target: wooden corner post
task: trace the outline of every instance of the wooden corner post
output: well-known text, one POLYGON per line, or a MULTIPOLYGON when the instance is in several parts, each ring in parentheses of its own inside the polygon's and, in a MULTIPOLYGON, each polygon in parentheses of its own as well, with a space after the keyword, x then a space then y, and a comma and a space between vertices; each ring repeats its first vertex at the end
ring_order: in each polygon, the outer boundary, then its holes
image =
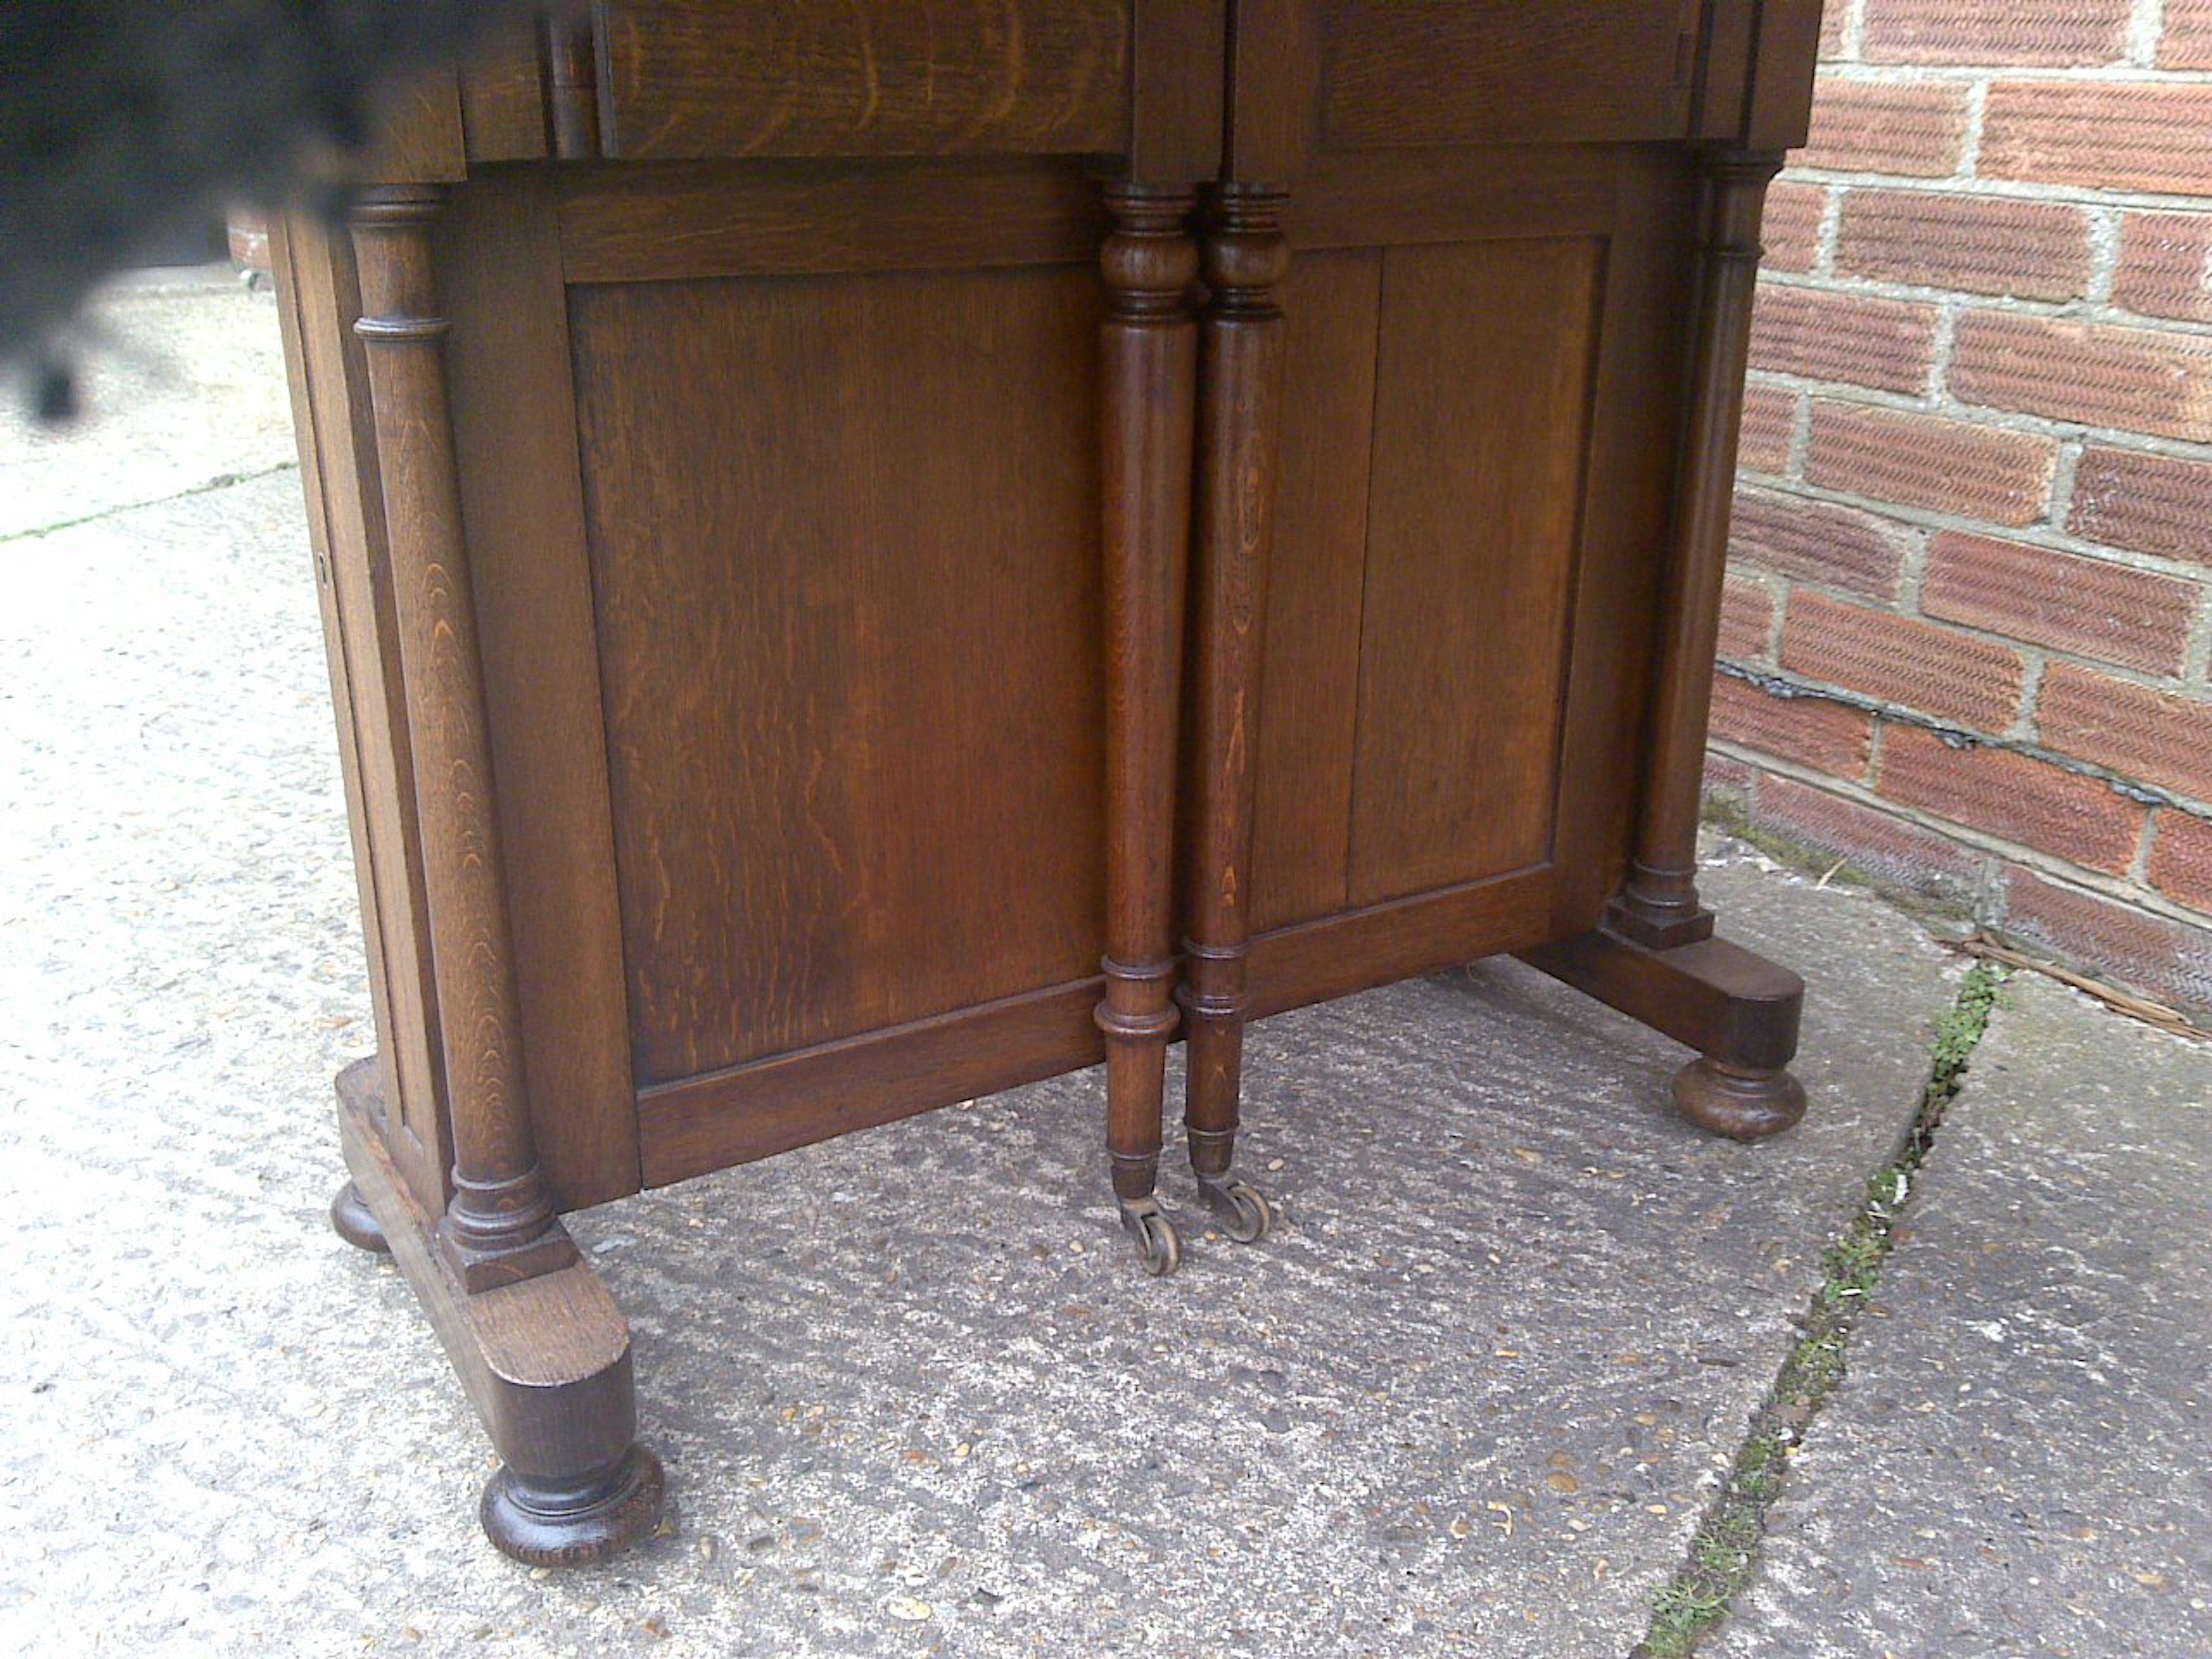
POLYGON ((463 1288, 473 1292, 562 1267, 577 1255, 554 1211, 538 1167, 532 1132, 483 677, 446 386, 443 342, 449 324, 440 312, 433 270, 431 230, 446 202, 445 186, 418 184, 370 190, 356 204, 351 218, 364 313, 355 326, 366 348, 407 707, 453 1152, 453 1194, 438 1227, 441 1254, 463 1288))

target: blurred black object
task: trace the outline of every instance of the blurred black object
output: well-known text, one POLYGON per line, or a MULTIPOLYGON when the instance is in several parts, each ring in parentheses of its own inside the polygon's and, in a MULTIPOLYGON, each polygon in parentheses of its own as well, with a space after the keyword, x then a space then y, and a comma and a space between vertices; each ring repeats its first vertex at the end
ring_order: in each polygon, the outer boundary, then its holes
POLYGON ((100 280, 202 227, 232 201, 270 204, 335 193, 336 160, 359 147, 375 89, 410 70, 459 55, 471 40, 526 8, 508 0, 0 0, 0 363, 30 367, 41 411, 66 414, 68 332, 85 295, 100 280))

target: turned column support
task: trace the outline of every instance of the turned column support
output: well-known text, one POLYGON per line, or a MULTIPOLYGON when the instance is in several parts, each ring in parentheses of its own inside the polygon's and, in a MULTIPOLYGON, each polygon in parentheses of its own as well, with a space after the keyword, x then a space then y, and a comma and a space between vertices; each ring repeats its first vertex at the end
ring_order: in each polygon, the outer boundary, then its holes
POLYGON ((1176 994, 1186 1022, 1187 1127, 1191 1160, 1202 1194, 1234 1237, 1257 1237, 1270 1222, 1267 1201, 1246 1183, 1230 1180, 1241 1089, 1242 1040, 1246 1016, 1255 748, 1280 429, 1285 327, 1279 295, 1291 258, 1281 226, 1285 192, 1268 186, 1224 183, 1215 192, 1200 245, 1202 274, 1211 298, 1201 317, 1187 775, 1190 781, 1184 977, 1176 994))
POLYGON ((1171 1271, 1180 1255, 1173 1229, 1152 1200, 1161 1144, 1165 1047, 1175 1029, 1172 872, 1180 677, 1188 536, 1197 339, 1189 294, 1200 270, 1188 222, 1196 199, 1193 187, 1109 183, 1104 194, 1114 223, 1100 252, 1109 308, 1101 327, 1103 538, 1104 572, 1107 918, 1104 994, 1096 1013, 1107 1049, 1109 1147, 1115 1194, 1154 1272, 1171 1271))
POLYGON ((363 313, 355 326, 365 346, 398 632, 453 1156, 453 1194, 436 1230, 441 1257, 460 1284, 472 1291, 552 1271, 576 1261, 576 1251, 554 1212, 538 1166, 532 1131, 483 677, 446 383, 443 342, 448 327, 436 295, 431 233, 446 202, 441 186, 406 185, 365 191, 351 212, 363 313))
POLYGON ((1713 919, 1699 902, 1695 885, 1696 843, 1719 612, 1765 195, 1783 159, 1778 153, 1729 148, 1705 155, 1704 238, 1692 360, 1632 861, 1626 889, 1609 908, 1606 925, 1624 937, 1651 949, 1668 949, 1711 936, 1713 919))

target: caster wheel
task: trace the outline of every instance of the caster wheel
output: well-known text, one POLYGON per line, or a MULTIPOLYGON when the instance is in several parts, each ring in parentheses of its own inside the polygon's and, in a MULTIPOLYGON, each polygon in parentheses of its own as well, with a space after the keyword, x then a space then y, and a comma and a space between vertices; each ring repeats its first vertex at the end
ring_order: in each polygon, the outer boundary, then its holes
POLYGON ((1148 1198, 1124 1202, 1121 1207, 1123 1224, 1132 1234, 1147 1272, 1157 1278, 1173 1274, 1182 1264, 1181 1237, 1171 1219, 1161 1210, 1156 1200, 1148 1198))
POLYGON ((1202 1193, 1225 1233, 1237 1243, 1255 1243, 1265 1237, 1273 1228, 1274 1215, 1270 1203, 1258 1189, 1240 1179, 1218 1183, 1201 1183, 1202 1193))

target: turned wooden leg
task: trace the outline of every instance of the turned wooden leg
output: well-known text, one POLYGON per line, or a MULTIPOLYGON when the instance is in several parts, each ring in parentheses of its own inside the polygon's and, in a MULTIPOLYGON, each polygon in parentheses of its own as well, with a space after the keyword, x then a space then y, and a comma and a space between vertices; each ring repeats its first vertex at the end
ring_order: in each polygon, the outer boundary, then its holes
POLYGON ((349 1179, 334 1197, 328 1211, 332 1228, 342 1239, 358 1249, 375 1254, 390 1254, 389 1242, 356 1182, 349 1179))
POLYGON ((1696 843, 1714 660, 1765 191, 1783 159, 1777 153, 1722 148, 1707 153, 1697 332, 1630 874, 1595 933, 1528 955, 1528 960, 1701 1051, 1674 1082, 1673 1097, 1686 1117, 1704 1128, 1746 1140, 1765 1137, 1793 1126, 1805 1111, 1804 1091, 1786 1069, 1796 1048, 1803 985, 1796 975, 1718 938, 1695 887, 1696 843))
POLYGON ((1253 829, 1254 764, 1280 416, 1285 326, 1277 295, 1289 264, 1279 191, 1231 184, 1219 188, 1200 255, 1211 301, 1200 320, 1196 531, 1187 774, 1191 781, 1184 980, 1176 994, 1186 1022, 1187 1093, 1185 1119, 1190 1158, 1201 1195, 1231 1237, 1249 1242, 1266 1234, 1273 1216, 1265 1196, 1231 1174, 1239 1103, 1249 933, 1249 898, 1253 829))
POLYGON ((1106 989, 1096 1015, 1107 1047, 1109 1150, 1117 1206, 1152 1273, 1169 1273, 1180 1263, 1180 1238, 1154 1196, 1162 1135, 1165 1046, 1175 1028, 1172 871, 1178 701, 1189 514, 1197 337, 1188 297, 1199 265, 1187 222, 1195 201, 1193 189, 1116 183, 1105 187, 1114 225, 1100 256, 1109 305, 1101 333, 1106 707, 1106 989))

